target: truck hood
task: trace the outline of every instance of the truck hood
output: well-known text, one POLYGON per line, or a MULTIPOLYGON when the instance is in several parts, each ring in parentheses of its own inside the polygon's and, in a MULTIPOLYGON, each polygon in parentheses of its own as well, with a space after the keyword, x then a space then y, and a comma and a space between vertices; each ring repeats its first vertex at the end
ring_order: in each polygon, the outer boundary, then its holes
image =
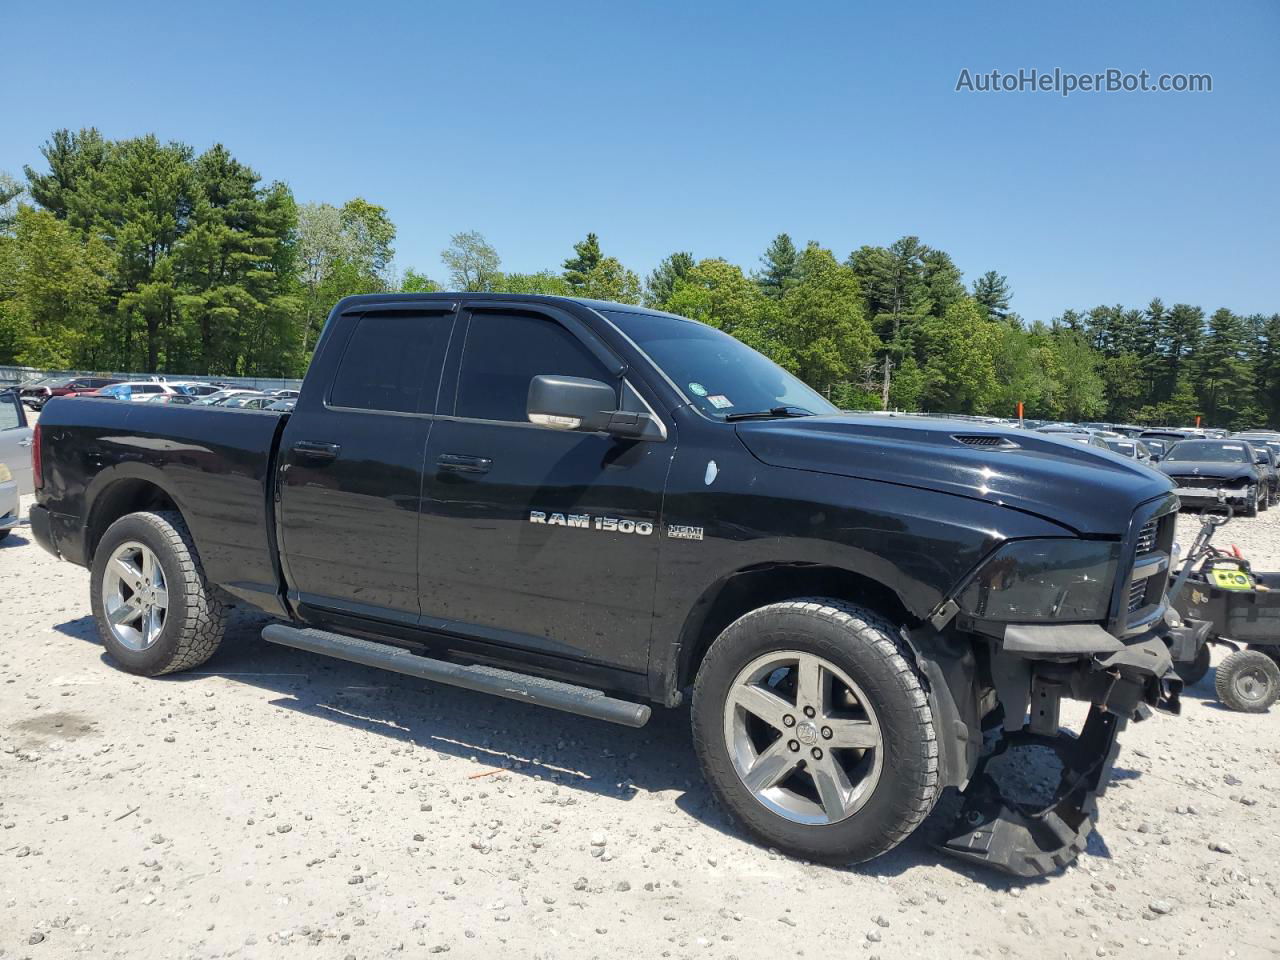
POLYGON ((981 426, 960 421, 868 416, 825 416, 742 422, 736 425, 740 440, 757 459, 771 465, 915 487, 985 501, 1033 513, 1085 535, 1124 535, 1136 506, 1172 490, 1170 478, 1131 459, 1101 449, 1028 431, 981 426))
POLYGON ((1161 471, 1172 477, 1199 477, 1223 480, 1232 480, 1251 479, 1255 477, 1254 469, 1247 464, 1231 462, 1211 461, 1185 461, 1179 460, 1170 463, 1161 462, 1158 466, 1161 471))

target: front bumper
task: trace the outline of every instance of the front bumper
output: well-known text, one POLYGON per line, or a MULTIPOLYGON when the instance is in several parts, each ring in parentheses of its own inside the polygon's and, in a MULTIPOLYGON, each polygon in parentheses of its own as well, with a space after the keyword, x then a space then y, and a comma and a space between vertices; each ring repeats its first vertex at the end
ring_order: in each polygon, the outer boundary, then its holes
POLYGON ((1191 501, 1219 502, 1226 501, 1245 502, 1248 498, 1248 487, 1188 487, 1176 486, 1173 491, 1184 503, 1191 501))
POLYGON ((1083 851, 1097 818, 1097 800, 1107 786, 1118 749, 1117 738, 1129 721, 1146 719, 1152 707, 1177 714, 1182 683, 1173 668, 1172 649, 1204 641, 1184 622, 1176 627, 1163 617, 1153 629, 1124 643, 1100 628, 1078 625, 1011 627, 1002 646, 991 653, 992 675, 1003 710, 1003 730, 992 730, 989 744, 963 794, 964 804, 940 848, 958 857, 1023 877, 1041 876, 1065 867, 1083 851), (988 766, 1008 751, 1036 746, 1053 752, 1061 772, 1051 800, 1024 802, 1006 795, 988 766), (1059 729, 1059 705, 1063 697, 1090 702, 1089 714, 1078 736, 1059 729))

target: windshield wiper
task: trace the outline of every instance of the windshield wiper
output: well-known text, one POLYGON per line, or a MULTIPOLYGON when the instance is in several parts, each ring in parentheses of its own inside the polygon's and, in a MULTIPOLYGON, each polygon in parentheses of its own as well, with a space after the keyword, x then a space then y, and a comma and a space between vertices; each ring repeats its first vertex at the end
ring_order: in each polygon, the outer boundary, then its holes
POLYGON ((727 414, 724 419, 728 422, 753 419, 764 419, 798 417, 815 416, 813 412, 802 407, 794 406, 777 406, 768 410, 749 412, 739 412, 727 414))

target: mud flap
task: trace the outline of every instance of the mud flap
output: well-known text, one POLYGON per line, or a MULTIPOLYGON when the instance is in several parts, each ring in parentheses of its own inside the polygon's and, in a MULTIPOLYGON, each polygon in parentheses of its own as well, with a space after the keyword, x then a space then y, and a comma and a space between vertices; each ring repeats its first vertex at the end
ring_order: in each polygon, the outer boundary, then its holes
POLYGON ((1092 705, 1079 737, 1063 732, 1055 736, 1043 736, 1024 730, 1005 734, 992 753, 982 759, 964 795, 965 802, 951 829, 959 831, 938 846, 956 857, 1023 877, 1037 877, 1058 871, 1073 861, 1085 848, 1097 815, 1097 799, 1106 788, 1118 750, 1117 736, 1127 723, 1126 718, 1092 705), (1007 799, 986 769, 990 761, 1014 747, 1039 744, 1055 752, 1063 768, 1053 800, 1043 808, 1007 799))

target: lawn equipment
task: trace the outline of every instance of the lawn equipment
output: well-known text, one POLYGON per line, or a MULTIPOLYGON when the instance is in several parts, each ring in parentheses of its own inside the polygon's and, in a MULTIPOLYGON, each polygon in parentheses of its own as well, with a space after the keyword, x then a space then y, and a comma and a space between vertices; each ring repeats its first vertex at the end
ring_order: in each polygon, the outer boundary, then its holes
POLYGON ((1232 652, 1221 662, 1216 671, 1215 690, 1220 703, 1232 710, 1256 713, 1267 711, 1280 694, 1280 573, 1256 573, 1238 550, 1224 551, 1212 545, 1213 535, 1233 517, 1230 506, 1222 504, 1204 511, 1202 526, 1169 589, 1169 601, 1182 618, 1208 621, 1211 625, 1205 642, 1192 660, 1175 662, 1175 668, 1187 687, 1199 681, 1210 671, 1210 643, 1226 647, 1232 652))

